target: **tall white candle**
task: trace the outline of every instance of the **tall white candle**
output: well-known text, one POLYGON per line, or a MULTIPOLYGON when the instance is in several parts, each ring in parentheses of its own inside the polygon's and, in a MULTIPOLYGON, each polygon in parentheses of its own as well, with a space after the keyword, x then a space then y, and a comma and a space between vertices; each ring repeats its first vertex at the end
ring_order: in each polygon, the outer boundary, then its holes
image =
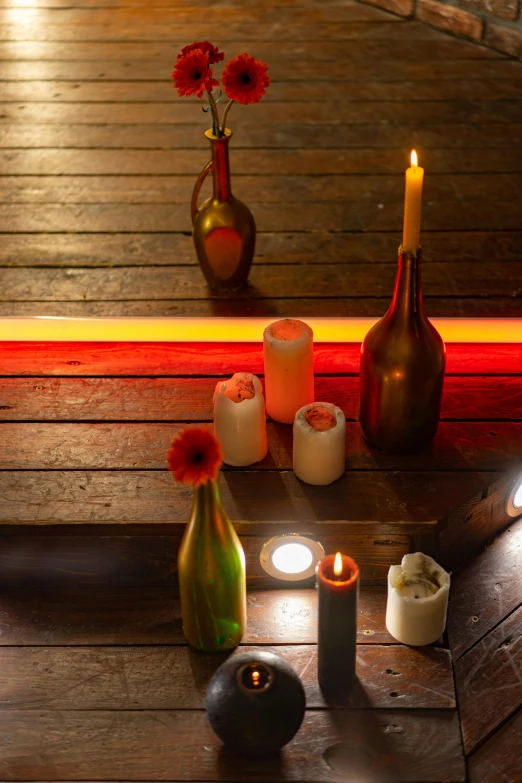
POLYGON ((311 405, 305 405, 297 413, 295 417, 293 435, 293 468, 297 477, 308 484, 317 485, 327 485, 338 479, 344 473, 345 467, 346 433, 346 423, 344 414, 341 409, 330 403, 319 402, 311 405))
POLYGON ((422 196, 424 169, 419 166, 416 152, 412 149, 411 158, 411 166, 406 170, 405 179, 405 196, 404 219, 403 237, 402 246, 404 250, 416 253, 420 243, 421 210, 422 206, 422 196))
POLYGON ((218 382, 214 393, 214 431, 223 448, 223 459, 226 464, 234 466, 245 466, 253 464, 261 460, 266 456, 268 449, 267 441, 265 405, 261 383, 257 377, 249 373, 237 373, 227 380, 218 382))
POLYGON ((313 337, 312 329, 305 323, 299 320, 285 319, 270 324, 264 331, 264 361, 266 404, 268 415, 277 422, 292 424, 296 413, 302 406, 314 402, 313 337))
POLYGON ((405 554, 400 565, 391 566, 388 576, 388 596, 386 618, 386 626, 390 634, 401 643, 412 646, 428 645, 438 640, 445 630, 450 581, 450 575, 430 557, 421 553, 405 554))

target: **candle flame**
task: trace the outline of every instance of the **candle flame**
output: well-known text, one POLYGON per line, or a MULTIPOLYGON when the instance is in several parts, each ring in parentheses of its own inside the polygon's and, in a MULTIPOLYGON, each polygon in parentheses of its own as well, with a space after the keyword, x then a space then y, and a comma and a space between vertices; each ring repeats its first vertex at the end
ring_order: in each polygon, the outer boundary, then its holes
POLYGON ((417 167, 418 165, 418 159, 417 154, 415 150, 413 150, 412 149, 410 158, 411 166, 413 167, 417 167))
POLYGON ((255 670, 253 671, 252 672, 252 680, 253 684, 255 687, 259 686, 260 682, 260 675, 259 671, 255 670))
POLYGON ((334 562, 334 574, 337 576, 341 575, 343 568, 341 553, 337 552, 334 562))

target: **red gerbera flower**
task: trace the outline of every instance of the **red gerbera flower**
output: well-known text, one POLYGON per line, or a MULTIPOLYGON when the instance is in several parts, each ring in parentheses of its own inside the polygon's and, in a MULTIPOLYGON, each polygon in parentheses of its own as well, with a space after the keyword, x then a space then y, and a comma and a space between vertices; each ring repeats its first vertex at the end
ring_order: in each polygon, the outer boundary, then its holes
POLYGON ((181 53, 179 54, 177 60, 195 50, 198 49, 209 55, 209 64, 214 64, 224 60, 224 52, 220 52, 217 46, 214 46, 210 41, 205 41, 201 42, 196 42, 182 48, 181 53))
POLYGON ((218 82, 212 78, 212 70, 209 65, 209 55, 198 48, 181 57, 176 61, 175 68, 172 75, 179 96, 190 96, 196 94, 198 98, 202 97, 205 91, 212 92, 213 86, 217 86, 218 82))
POLYGON ((241 104, 245 105, 259 102, 270 84, 270 80, 267 74, 268 67, 261 59, 257 60, 245 53, 243 53, 228 62, 222 76, 222 80, 227 96, 232 100, 236 100, 241 104))
POLYGON ((222 451, 220 445, 210 430, 203 427, 195 427, 184 431, 174 439, 168 454, 168 466, 174 477, 179 482, 197 487, 217 478, 222 461, 222 451))

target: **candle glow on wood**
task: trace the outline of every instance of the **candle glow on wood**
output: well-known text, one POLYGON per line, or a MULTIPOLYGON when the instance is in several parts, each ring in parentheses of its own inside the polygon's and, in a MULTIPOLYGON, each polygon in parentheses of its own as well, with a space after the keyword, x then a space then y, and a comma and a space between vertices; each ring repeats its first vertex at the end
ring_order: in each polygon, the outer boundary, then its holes
POLYGON ((423 182, 424 174, 424 169, 418 166, 418 160, 416 151, 412 149, 411 156, 411 166, 406 171, 405 203, 404 212, 404 225, 402 246, 404 250, 415 253, 420 245, 420 232, 423 182))

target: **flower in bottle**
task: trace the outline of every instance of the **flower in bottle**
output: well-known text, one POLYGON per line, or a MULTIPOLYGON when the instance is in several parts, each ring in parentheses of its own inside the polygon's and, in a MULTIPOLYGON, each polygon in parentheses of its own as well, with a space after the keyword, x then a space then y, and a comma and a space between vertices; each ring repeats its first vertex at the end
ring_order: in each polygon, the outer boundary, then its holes
POLYGON ((179 59, 195 50, 200 50, 209 55, 209 64, 211 65, 224 60, 224 52, 220 52, 218 47, 213 45, 210 41, 203 41, 201 42, 195 42, 182 48, 181 52, 178 56, 179 59))
POLYGON ((199 49, 195 49, 179 57, 176 61, 172 77, 179 96, 188 96, 197 95, 198 99, 202 97, 205 91, 210 94, 214 86, 219 85, 218 81, 213 78, 209 62, 209 54, 199 49))
POLYGON ((211 480, 216 480, 222 463, 222 448, 211 431, 204 427, 195 427, 185 430, 173 440, 168 456, 168 466, 176 480, 187 485, 197 487, 207 483, 211 480))
POLYGON ((270 83, 270 79, 267 74, 268 67, 262 60, 254 58, 246 53, 242 53, 229 61, 223 71, 222 82, 227 95, 229 99, 245 105, 259 102, 265 93, 270 83))

